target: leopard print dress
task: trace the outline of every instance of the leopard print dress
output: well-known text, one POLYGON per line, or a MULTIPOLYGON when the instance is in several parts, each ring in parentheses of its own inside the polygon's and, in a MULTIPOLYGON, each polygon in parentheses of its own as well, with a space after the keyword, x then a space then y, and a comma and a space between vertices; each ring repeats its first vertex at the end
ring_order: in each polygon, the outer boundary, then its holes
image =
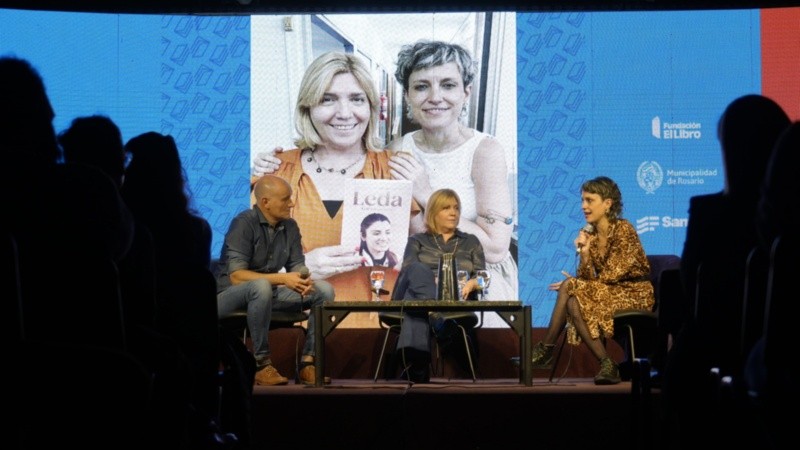
MULTIPOLYGON (((601 334, 607 338, 613 337, 613 312, 622 309, 652 309, 655 301, 654 290, 649 278, 650 267, 636 230, 630 222, 624 219, 618 219, 610 224, 605 253, 601 254, 597 238, 591 241, 588 258, 581 259, 577 277, 568 279, 568 293, 577 299, 584 320, 592 338, 599 338, 601 334)), ((568 326, 568 343, 579 346, 581 340, 574 326, 568 326)), ((572 325, 571 317, 567 321, 572 325)))

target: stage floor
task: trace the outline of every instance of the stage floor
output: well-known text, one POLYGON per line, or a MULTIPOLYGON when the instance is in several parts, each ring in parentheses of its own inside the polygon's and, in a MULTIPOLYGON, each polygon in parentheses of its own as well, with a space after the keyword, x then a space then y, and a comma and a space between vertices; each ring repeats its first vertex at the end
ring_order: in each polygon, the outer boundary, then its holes
POLYGON ((561 378, 549 383, 546 377, 533 379, 533 386, 524 386, 516 379, 451 379, 434 377, 428 384, 410 384, 401 380, 336 379, 322 388, 293 384, 282 386, 255 386, 253 401, 253 450, 320 447, 327 449, 500 449, 513 448, 562 449, 581 448, 625 450, 637 448, 653 448, 650 430, 658 418, 658 390, 644 403, 634 402, 629 381, 610 386, 595 386, 592 378, 561 378), (640 439, 649 443, 643 446, 640 439))
POLYGON ((628 395, 631 389, 630 382, 622 382, 616 385, 600 386, 595 385, 592 378, 569 378, 555 379, 550 383, 547 378, 533 378, 533 386, 526 386, 520 383, 518 379, 479 379, 475 381, 468 379, 451 379, 440 377, 432 377, 430 383, 417 384, 398 379, 389 380, 379 379, 374 382, 370 379, 334 379, 322 388, 297 384, 293 381, 284 386, 254 386, 254 395, 330 395, 329 392, 361 391, 375 395, 394 393, 403 394, 411 390, 420 392, 431 391, 448 391, 460 394, 476 394, 482 391, 489 392, 507 392, 522 395, 536 395, 550 393, 566 394, 571 393, 579 393, 628 395))

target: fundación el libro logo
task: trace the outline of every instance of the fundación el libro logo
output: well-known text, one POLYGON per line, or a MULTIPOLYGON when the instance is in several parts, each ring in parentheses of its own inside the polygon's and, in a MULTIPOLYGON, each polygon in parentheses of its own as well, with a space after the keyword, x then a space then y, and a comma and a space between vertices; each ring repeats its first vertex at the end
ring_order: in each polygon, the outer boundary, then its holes
POLYGON ((655 116, 651 121, 651 131, 654 138, 667 140, 674 139, 701 139, 702 135, 701 130, 702 126, 700 122, 662 122, 659 116, 655 116))

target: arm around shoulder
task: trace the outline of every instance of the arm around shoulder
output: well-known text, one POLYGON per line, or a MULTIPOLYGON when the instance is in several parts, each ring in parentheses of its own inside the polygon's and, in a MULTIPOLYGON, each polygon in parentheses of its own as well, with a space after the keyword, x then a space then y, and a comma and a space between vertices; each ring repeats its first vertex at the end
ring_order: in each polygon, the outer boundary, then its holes
POLYGON ((479 229, 469 229, 465 227, 466 231, 477 235, 482 242, 487 259, 492 262, 497 262, 506 257, 509 249, 513 226, 494 217, 512 217, 513 207, 508 181, 508 170, 505 159, 505 151, 499 141, 491 137, 487 136, 476 149, 472 164, 471 174, 475 184, 476 206, 479 216, 488 217, 495 219, 491 221, 478 218, 475 223, 479 229))

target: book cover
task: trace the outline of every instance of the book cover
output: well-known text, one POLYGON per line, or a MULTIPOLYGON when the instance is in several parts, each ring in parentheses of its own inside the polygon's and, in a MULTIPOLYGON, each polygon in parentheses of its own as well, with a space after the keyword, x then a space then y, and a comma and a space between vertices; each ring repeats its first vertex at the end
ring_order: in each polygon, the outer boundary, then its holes
POLYGON ((345 183, 341 245, 357 249, 364 259, 367 266, 382 266, 399 270, 408 238, 412 199, 412 181, 403 180, 348 179, 345 183))

